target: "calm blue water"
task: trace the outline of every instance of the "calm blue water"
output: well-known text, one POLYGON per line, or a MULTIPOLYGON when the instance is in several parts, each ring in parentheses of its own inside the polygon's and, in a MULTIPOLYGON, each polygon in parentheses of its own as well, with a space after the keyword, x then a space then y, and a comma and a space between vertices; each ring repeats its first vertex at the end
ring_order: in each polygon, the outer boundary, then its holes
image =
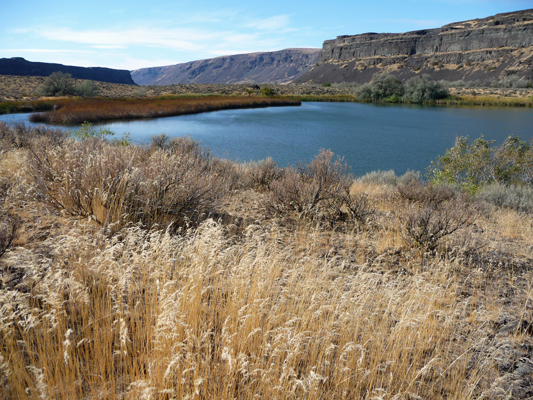
MULTIPOLYGON (((103 125, 120 135, 127 131, 134 142, 149 142, 150 136, 164 133, 171 137, 178 136, 190 136, 210 148, 214 155, 238 161, 260 160, 271 156, 280 166, 293 165, 301 161, 310 161, 322 148, 331 149, 335 154, 342 155, 356 176, 374 170, 394 170, 401 175, 408 169, 422 171, 438 156, 454 145, 455 137, 463 135, 473 139, 483 135, 488 139, 495 139, 499 145, 510 133, 525 140, 533 139, 533 110, 528 109, 424 107, 408 106, 380 106, 368 104, 344 103, 303 103, 302 107, 290 107, 219 111, 193 115, 137 121, 108 123, 103 125)), ((0 121, 27 120, 28 114, 0 115, 0 121)))

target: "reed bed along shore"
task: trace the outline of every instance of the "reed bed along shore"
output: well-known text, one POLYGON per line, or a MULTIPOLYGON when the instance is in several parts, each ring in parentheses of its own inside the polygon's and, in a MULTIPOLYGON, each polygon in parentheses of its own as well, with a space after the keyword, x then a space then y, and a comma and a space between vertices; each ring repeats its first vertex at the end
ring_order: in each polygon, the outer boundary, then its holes
POLYGON ((480 96, 466 95, 460 96, 452 96, 446 99, 434 101, 436 105, 455 106, 479 106, 502 107, 524 107, 529 108, 533 107, 533 97, 515 98, 517 97, 506 97, 483 95, 480 96))
POLYGON ((330 151, 323 151, 307 166, 281 169, 271 160, 240 164, 218 159, 189 139, 157 137, 149 147, 118 144, 96 137, 80 140, 68 139, 61 130, 0 124, 0 398, 13 399, 525 399, 533 396, 533 214, 494 206, 446 186, 427 186, 413 172, 400 177, 391 172, 377 172, 354 180, 330 151))
POLYGON ((30 116, 30 121, 69 125, 87 122, 93 123, 112 120, 129 119, 152 118, 200 113, 210 111, 216 111, 230 109, 284 106, 296 106, 301 105, 301 101, 294 99, 289 99, 257 97, 207 96, 197 97, 163 98, 153 99, 140 98, 134 99, 89 99, 65 102, 55 110, 43 113, 35 113, 30 116))

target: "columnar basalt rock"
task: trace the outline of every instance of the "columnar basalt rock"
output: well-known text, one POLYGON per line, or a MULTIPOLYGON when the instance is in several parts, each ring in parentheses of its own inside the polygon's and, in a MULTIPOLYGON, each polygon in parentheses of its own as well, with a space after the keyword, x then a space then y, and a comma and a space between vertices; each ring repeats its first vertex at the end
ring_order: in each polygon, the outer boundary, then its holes
POLYGON ((345 35, 324 42, 317 66, 298 79, 298 82, 338 82, 345 81, 368 82, 373 73, 384 70, 405 80, 417 73, 428 73, 435 78, 453 80, 493 79, 516 73, 522 78, 533 79, 533 9, 516 12, 501 14, 486 18, 449 24, 437 29, 422 30, 396 34, 386 33, 367 33, 359 35, 345 35))

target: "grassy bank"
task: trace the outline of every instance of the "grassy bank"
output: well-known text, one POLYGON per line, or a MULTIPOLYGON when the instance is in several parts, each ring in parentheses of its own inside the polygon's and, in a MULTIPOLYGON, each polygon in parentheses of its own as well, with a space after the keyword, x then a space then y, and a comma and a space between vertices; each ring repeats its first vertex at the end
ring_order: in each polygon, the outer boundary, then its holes
POLYGON ((46 113, 32 114, 29 121, 59 124, 80 124, 84 122, 99 122, 113 120, 128 119, 151 118, 191 114, 212 111, 231 109, 282 106, 296 106, 302 104, 297 100, 273 98, 252 97, 207 96, 203 97, 190 97, 151 99, 91 99, 65 102, 59 109, 46 113))
POLYGON ((508 97, 481 96, 463 95, 465 96, 452 96, 445 99, 435 101, 435 105, 456 106, 480 106, 503 107, 525 107, 529 108, 533 107, 533 97, 522 98, 508 97))
POLYGON ((530 371, 532 351, 533 214, 482 202, 448 186, 426 186, 415 174, 373 173, 355 180, 330 151, 323 151, 306 166, 279 169, 272 160, 240 164, 212 157, 207 149, 186 138, 156 139, 150 147, 116 144, 97 137, 72 141, 59 130, 0 124, 0 397, 4 399, 170 399, 174 398, 239 399, 271 398, 286 399, 417 399, 529 398, 532 382, 530 371))

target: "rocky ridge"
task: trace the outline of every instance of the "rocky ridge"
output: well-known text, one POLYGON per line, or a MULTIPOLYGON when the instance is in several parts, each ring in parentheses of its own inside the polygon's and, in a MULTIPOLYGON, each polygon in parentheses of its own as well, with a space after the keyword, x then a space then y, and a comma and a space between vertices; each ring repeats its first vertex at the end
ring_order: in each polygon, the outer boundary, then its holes
POLYGON ((61 72, 71 74, 73 78, 90 80, 113 83, 124 84, 134 84, 129 71, 98 67, 92 67, 88 68, 52 63, 32 62, 19 57, 12 58, 0 58, 0 75, 29 76, 40 76, 44 77, 48 76, 54 72, 61 72))
POLYGON ((140 69, 132 72, 132 78, 138 85, 158 85, 181 84, 204 84, 208 83, 225 84, 254 83, 289 83, 296 79, 303 74, 317 62, 320 49, 286 49, 280 51, 255 53, 224 56, 211 59, 201 60, 167 66, 140 69))
POLYGON ((440 28, 394 34, 388 33, 370 33, 340 36, 333 40, 326 40, 320 53, 318 64, 296 80, 298 82, 357 82, 362 83, 369 82, 374 73, 384 71, 395 75, 404 80, 421 73, 430 74, 434 79, 459 80, 469 81, 499 79, 509 75, 518 75, 521 79, 533 80, 533 9, 501 14, 485 18, 448 24, 440 28))

